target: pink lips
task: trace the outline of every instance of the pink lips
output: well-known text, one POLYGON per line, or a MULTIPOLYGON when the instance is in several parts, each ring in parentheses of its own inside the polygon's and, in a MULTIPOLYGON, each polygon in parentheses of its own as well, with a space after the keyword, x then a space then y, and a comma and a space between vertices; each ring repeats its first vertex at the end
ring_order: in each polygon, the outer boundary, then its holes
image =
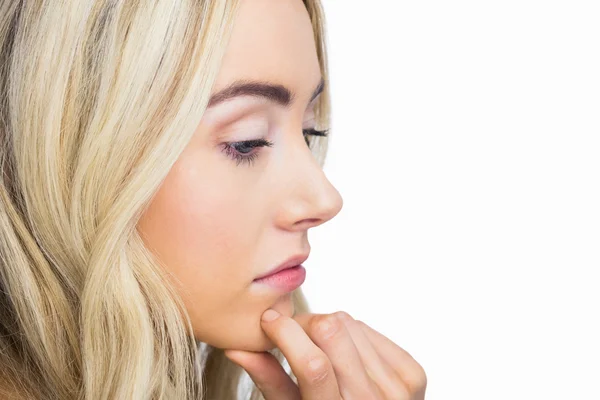
POLYGON ((306 269, 301 265, 290 268, 287 268, 276 273, 254 281, 255 283, 268 286, 279 291, 290 292, 298 288, 305 281, 306 275, 306 269))
POLYGON ((255 279, 254 282, 263 285, 269 286, 276 289, 287 292, 292 291, 299 287, 304 281, 306 277, 306 269, 300 264, 308 259, 308 255, 298 255, 288 259, 288 260, 271 270, 255 279))
POLYGON ((254 279, 258 280, 266 277, 288 268, 294 267, 300 265, 308 259, 308 255, 304 255, 300 254, 301 255, 296 255, 283 262, 283 263, 262 275, 254 279))

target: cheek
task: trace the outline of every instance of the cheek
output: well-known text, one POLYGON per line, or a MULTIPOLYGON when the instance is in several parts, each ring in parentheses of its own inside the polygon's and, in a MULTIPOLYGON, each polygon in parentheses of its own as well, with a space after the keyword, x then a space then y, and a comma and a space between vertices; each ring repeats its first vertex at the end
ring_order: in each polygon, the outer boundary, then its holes
MULTIPOLYGON (((249 184, 247 179, 240 178, 240 172, 208 157, 187 157, 183 156, 173 167, 138 224, 138 229, 146 245, 161 261, 176 280, 175 284, 178 288, 190 317, 197 338, 219 347, 234 347, 256 350, 269 348, 269 342, 261 330, 259 322, 261 313, 277 299, 252 297, 249 289, 253 279, 272 259, 260 259, 268 230, 268 208, 264 203, 265 192, 249 184)), ((289 312, 289 306, 284 304, 281 312, 289 312)))
POLYGON ((147 244, 176 276, 185 282, 192 278, 194 283, 201 283, 203 279, 217 278, 224 273, 243 244, 244 228, 243 214, 235 213, 236 193, 218 183, 218 177, 202 176, 197 169, 185 164, 178 163, 174 166, 139 223, 138 228, 143 234, 147 244))

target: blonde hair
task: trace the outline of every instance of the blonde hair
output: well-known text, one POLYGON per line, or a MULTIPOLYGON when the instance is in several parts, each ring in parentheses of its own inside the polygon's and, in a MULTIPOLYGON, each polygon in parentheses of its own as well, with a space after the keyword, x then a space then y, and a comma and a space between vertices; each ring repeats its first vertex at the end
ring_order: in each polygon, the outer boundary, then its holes
MULTIPOLYGON (((243 370, 225 357, 222 350, 208 346, 203 353, 193 335, 190 320, 162 265, 144 245, 136 229, 137 221, 193 134, 206 107, 234 21, 238 0, 159 0, 151 2, 95 0, 67 2, 0 0, 0 287, 0 394, 5 398, 84 399, 235 399, 243 370)), ((313 26, 325 89, 317 105, 317 124, 329 128, 329 96, 323 12, 319 0, 304 0, 313 26)), ((320 165, 324 164, 328 139, 312 136, 311 144, 320 165)), ((299 288, 293 295, 296 312, 308 312, 307 301, 299 288)), ((256 387, 252 388, 252 399, 263 398, 256 387)), ((276 349, 271 352, 283 363, 283 355, 276 349)))

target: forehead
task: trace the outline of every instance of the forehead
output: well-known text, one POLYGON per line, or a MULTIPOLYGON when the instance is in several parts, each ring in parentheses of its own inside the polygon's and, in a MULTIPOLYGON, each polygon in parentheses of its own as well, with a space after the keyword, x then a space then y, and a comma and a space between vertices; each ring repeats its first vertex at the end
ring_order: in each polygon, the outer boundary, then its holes
POLYGON ((308 96, 318 82, 321 76, 310 18, 302 0, 241 0, 230 40, 228 44, 222 64, 213 89, 215 93, 237 79, 266 80, 285 85, 302 96, 308 96))

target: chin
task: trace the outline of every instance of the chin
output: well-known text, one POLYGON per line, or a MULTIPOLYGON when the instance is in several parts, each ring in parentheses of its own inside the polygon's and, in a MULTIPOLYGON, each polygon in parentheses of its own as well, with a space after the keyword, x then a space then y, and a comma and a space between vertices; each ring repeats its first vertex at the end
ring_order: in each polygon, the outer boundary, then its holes
POLYGON ((272 308, 281 313, 283 316, 292 317, 294 313, 294 307, 288 294, 281 301, 264 309, 259 310, 255 313, 238 318, 236 323, 228 325, 230 329, 224 329, 219 332, 214 332, 201 334, 199 333, 195 335, 197 339, 214 347, 222 349, 231 349, 258 352, 268 351, 276 348, 275 344, 272 342, 262 329, 260 321, 262 314, 268 308, 272 308))
POLYGON ((247 351, 259 352, 263 352, 271 350, 277 347, 275 345, 264 333, 265 332, 259 331, 253 340, 246 340, 251 338, 245 338, 237 344, 237 347, 232 347, 234 348, 247 351))
POLYGON ((207 337, 207 335, 195 335, 196 339, 209 345, 221 349, 231 349, 258 352, 270 351, 276 347, 274 343, 268 338, 259 326, 252 326, 245 329, 241 327, 224 334, 207 337), (245 332, 244 336, 236 334, 238 332, 245 332))

